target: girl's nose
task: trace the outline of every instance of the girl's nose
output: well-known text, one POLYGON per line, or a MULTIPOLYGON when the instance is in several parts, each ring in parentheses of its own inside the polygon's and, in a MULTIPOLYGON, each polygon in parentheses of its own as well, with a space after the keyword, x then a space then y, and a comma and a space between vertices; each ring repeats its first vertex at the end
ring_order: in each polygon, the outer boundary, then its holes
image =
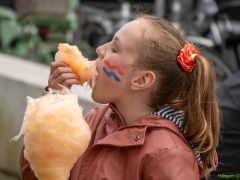
POLYGON ((101 59, 102 58, 105 56, 105 52, 104 45, 100 46, 96 49, 97 56, 98 55, 101 59))

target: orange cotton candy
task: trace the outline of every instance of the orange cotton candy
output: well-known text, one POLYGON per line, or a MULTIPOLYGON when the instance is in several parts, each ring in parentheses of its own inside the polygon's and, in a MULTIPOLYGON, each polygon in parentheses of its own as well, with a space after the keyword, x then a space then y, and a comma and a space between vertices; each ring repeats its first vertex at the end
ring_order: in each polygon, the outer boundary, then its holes
POLYGON ((95 79, 97 75, 97 71, 96 62, 94 61, 89 61, 84 57, 82 55, 77 46, 70 46, 70 45, 66 43, 64 44, 59 44, 58 49, 59 49, 57 53, 55 55, 55 61, 62 61, 68 64, 71 69, 78 75, 80 79, 80 83, 82 84, 86 82, 90 83, 91 80, 91 84, 93 87, 95 83, 95 79))
POLYGON ((72 167, 77 160, 87 148, 91 137, 91 132, 88 125, 85 121, 82 115, 82 108, 78 104, 78 98, 76 94, 70 92, 67 88, 63 87, 63 90, 51 90, 45 95, 39 98, 35 99, 27 97, 28 102, 22 127, 19 135, 12 139, 17 140, 24 133, 24 142, 25 148, 24 153, 24 157, 28 160, 35 175, 40 180, 68 180, 72 167))

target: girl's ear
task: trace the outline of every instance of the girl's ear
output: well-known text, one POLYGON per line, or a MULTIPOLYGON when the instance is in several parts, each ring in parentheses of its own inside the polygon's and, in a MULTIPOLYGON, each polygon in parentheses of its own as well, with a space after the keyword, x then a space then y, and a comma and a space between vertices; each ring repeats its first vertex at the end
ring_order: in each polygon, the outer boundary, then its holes
POLYGON ((146 89, 153 85, 155 81, 155 74, 151 71, 143 71, 139 72, 132 80, 131 87, 132 90, 141 90, 146 89))

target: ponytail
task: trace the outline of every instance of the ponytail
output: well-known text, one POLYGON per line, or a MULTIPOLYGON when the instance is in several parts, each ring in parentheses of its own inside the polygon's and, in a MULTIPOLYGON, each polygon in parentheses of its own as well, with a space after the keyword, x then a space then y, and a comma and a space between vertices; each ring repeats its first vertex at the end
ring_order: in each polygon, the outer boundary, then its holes
POLYGON ((209 176, 208 168, 209 164, 213 169, 216 169, 214 158, 215 150, 218 144, 220 131, 219 114, 219 110, 215 93, 215 72, 211 63, 201 55, 197 55, 194 59, 196 63, 195 69, 193 70, 192 75, 190 80, 190 84, 187 97, 187 101, 185 110, 184 127, 187 131, 187 136, 190 142, 197 145, 196 153, 203 154, 203 173, 205 177, 209 176))

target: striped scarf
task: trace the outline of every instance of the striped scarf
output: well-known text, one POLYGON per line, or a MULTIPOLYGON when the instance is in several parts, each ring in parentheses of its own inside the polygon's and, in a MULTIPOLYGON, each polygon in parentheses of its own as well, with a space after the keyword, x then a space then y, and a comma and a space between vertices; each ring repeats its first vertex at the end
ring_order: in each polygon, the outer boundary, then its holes
MULTIPOLYGON (((154 112, 150 113, 151 114, 157 115, 165 118, 173 122, 174 122, 184 135, 186 138, 187 140, 186 134, 186 130, 183 129, 183 119, 184 111, 177 111, 175 110, 169 106, 167 107, 162 109, 158 109, 154 112)), ((195 155, 197 159, 200 164, 203 164, 202 159, 202 157, 200 153, 199 153, 195 155)), ((197 150, 197 146, 194 144, 189 142, 189 143, 191 147, 194 152, 197 150)))

